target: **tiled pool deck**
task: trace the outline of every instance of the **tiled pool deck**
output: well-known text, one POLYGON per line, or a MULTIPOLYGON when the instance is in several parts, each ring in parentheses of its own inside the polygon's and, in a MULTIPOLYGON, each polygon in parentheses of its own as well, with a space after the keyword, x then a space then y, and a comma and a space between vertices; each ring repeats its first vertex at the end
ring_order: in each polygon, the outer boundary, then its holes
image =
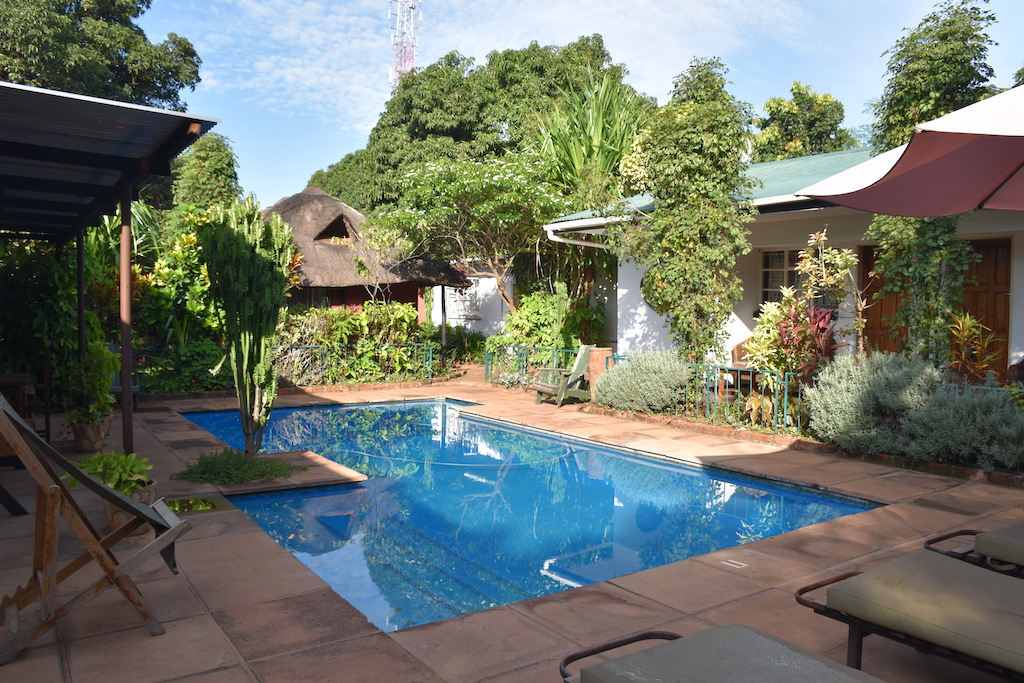
MULTIPOLYGON (((447 396, 481 404, 468 410, 496 418, 682 459, 812 485, 889 504, 877 509, 598 584, 393 633, 382 633, 236 509, 190 515, 193 528, 178 544, 179 576, 172 576, 160 562, 152 562, 133 576, 167 633, 153 637, 117 592, 106 591, 0 669, 0 682, 138 683, 180 681, 212 683, 261 682, 559 682, 557 662, 564 654, 623 635, 654 628, 689 634, 719 624, 744 623, 840 661, 845 659, 845 627, 795 603, 794 589, 838 572, 868 567, 919 547, 926 537, 958 528, 997 528, 1024 518, 1024 491, 680 430, 580 412, 575 406, 534 405, 532 395, 487 387, 471 375, 461 381, 418 388, 282 396, 280 406, 324 402, 363 402, 447 396)), ((233 408, 231 399, 142 402, 136 419, 136 450, 152 460, 161 496, 213 493, 214 487, 170 480, 187 460, 220 444, 174 411, 233 408)), ((989 681, 993 678, 874 636, 865 641, 864 670, 888 681, 989 681)), ((10 517, 0 509, 0 594, 27 580, 31 565, 33 517, 10 517)), ((25 471, 0 470, 0 482, 29 509, 33 509, 33 485, 25 471)), ((102 513, 93 495, 79 495, 90 515, 102 513)), ((301 478, 330 477, 332 473, 311 468, 301 478)), ((72 543, 62 543, 62 555, 71 555, 72 543)))

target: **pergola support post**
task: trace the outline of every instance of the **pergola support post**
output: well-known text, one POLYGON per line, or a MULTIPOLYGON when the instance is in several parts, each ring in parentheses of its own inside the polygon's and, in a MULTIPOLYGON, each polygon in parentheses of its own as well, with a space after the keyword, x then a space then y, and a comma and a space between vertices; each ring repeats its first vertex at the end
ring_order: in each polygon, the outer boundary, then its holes
POLYGON ((126 178, 121 187, 121 223, 119 263, 120 326, 121 368, 122 445, 125 453, 134 452, 133 405, 132 385, 133 357, 131 324, 132 320, 131 311, 131 253, 132 247, 131 224, 131 208, 133 193, 132 183, 126 178))

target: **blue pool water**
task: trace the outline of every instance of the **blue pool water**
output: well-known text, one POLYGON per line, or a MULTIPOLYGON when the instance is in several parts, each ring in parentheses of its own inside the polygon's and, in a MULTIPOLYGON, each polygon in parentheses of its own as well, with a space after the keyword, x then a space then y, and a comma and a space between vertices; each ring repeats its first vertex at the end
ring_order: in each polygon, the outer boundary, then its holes
MULTIPOLYGON (((670 463, 544 432, 516 428, 463 413, 452 401, 420 402, 275 410, 264 438, 264 452, 308 449, 370 476, 365 484, 231 497, 233 502, 383 631, 396 630, 620 576, 868 509, 870 505, 750 478, 670 463)), ((237 412, 191 413, 187 418, 235 447, 243 446, 237 412)))

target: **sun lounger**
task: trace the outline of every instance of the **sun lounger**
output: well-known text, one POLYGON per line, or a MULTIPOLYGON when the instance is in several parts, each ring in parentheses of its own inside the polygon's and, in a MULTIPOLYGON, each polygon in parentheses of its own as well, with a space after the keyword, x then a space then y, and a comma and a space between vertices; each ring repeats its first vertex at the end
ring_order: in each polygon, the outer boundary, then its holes
POLYGON ((796 595, 797 601, 821 614, 849 624, 847 665, 860 669, 863 637, 878 634, 914 647, 923 652, 935 654, 1013 680, 1024 680, 1024 580, 985 570, 975 565, 921 549, 865 572, 844 574, 800 589, 796 595), (808 598, 808 593, 827 587, 825 600, 808 598))
POLYGON ((628 683, 664 681, 691 681, 703 683, 735 683, 741 681, 757 681, 765 683, 815 683, 880 682, 877 678, 848 667, 749 627, 735 624, 712 628, 684 638, 672 633, 660 631, 645 632, 598 646, 567 656, 559 666, 565 683, 628 683), (647 649, 583 668, 578 676, 569 675, 568 664, 630 644, 651 639, 662 639, 671 641, 647 649))
POLYGON ((925 543, 925 547, 929 550, 986 567, 997 571, 1019 575, 1024 575, 1024 522, 1016 524, 992 531, 984 531, 969 529, 960 530, 932 538, 925 543), (975 539, 971 547, 959 549, 942 549, 939 545, 954 538, 971 536, 975 539))
POLYGON ((163 634, 164 628, 155 618, 129 575, 159 553, 170 570, 175 573, 174 543, 189 527, 187 521, 180 520, 161 499, 149 507, 130 499, 89 476, 46 442, 20 418, 7 401, 0 395, 0 435, 22 462, 37 485, 36 511, 32 568, 28 580, 7 595, 0 596, 0 613, 3 619, 0 631, 0 664, 6 662, 57 623, 109 587, 115 587, 137 612, 153 635, 163 634), (105 536, 101 535, 69 492, 56 468, 65 472, 115 507, 127 513, 130 521, 105 536), (61 585, 79 571, 94 563, 99 569, 99 578, 69 597, 66 583, 62 591, 61 585), (115 545, 146 524, 153 528, 154 537, 135 549, 115 555, 112 550, 115 545), (59 564, 62 521, 85 549, 65 564, 59 564))

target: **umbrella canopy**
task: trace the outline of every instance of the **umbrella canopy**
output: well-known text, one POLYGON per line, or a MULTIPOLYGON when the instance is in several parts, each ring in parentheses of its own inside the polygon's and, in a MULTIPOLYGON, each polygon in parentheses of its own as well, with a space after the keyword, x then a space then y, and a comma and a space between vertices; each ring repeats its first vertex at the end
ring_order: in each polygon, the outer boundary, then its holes
POLYGON ((881 214, 920 217, 946 216, 978 209, 1024 210, 1024 87, 1017 87, 916 127, 910 142, 794 193, 840 205, 881 214))

